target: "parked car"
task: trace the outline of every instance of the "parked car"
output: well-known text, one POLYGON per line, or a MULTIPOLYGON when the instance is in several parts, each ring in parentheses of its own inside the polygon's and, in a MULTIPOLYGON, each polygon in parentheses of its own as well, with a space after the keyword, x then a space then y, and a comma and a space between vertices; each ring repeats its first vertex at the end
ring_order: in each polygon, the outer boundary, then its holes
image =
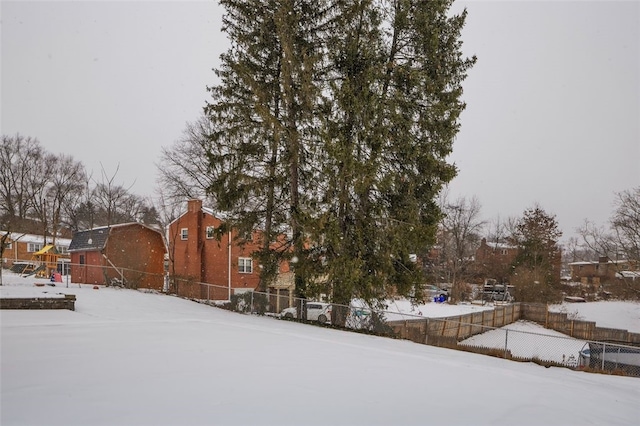
MULTIPOLYGON (((326 323, 331 322, 331 304, 322 302, 307 302, 306 304, 307 320, 312 321, 317 321, 323 324, 326 323)), ((280 317, 291 319, 299 317, 297 307, 290 307, 285 309, 280 313, 280 317)))
POLYGON ((513 290, 515 286, 503 284, 489 283, 484 283, 483 289, 482 300, 490 302, 501 302, 508 303, 513 302, 514 299, 512 295, 513 290))
POLYGON ((438 286, 429 284, 423 286, 423 291, 425 296, 432 300, 436 298, 443 301, 447 300, 449 296, 449 291, 438 286))

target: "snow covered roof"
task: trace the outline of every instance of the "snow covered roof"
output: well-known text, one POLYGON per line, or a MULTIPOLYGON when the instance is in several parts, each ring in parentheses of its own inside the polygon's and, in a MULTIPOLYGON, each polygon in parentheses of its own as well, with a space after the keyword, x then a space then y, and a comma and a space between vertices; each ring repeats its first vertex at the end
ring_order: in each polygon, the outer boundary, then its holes
MULTIPOLYGON (((9 240, 13 242, 33 243, 38 244, 44 244, 44 237, 41 235, 31 234, 13 233, 9 233, 9 240)), ((55 245, 58 246, 67 247, 71 244, 71 239, 66 238, 62 238, 56 237, 55 245)), ((47 242, 51 242, 52 238, 51 236, 47 236, 47 242)), ((5 231, 0 231, 0 234, 5 234, 5 231)))
POLYGON ((607 260, 606 262, 596 261, 580 261, 568 263, 569 266, 592 265, 605 264, 621 264, 628 263, 628 260, 607 260))
POLYGON ((616 278, 627 278, 636 279, 640 278, 640 271, 621 271, 617 273, 616 274, 616 278))
MULTIPOLYGON (((214 217, 223 221, 225 221, 229 219, 228 215, 224 213, 218 212, 211 208, 202 206, 201 209, 204 213, 214 217)), ((173 220, 167 225, 167 229, 182 217, 186 214, 188 213, 188 209, 185 209, 180 215, 173 220)))
POLYGON ((488 242, 485 244, 490 247, 496 249, 517 249, 518 247, 513 245, 505 244, 507 243, 492 242, 488 242))

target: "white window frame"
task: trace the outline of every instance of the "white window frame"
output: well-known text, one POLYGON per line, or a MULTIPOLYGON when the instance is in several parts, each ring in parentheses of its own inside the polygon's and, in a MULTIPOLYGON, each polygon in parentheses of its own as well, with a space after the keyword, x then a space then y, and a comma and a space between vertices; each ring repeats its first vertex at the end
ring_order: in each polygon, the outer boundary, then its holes
POLYGON ((188 228, 181 228, 180 233, 181 240, 188 240, 188 228))
POLYGON ((248 274, 252 273, 253 269, 252 262, 252 258, 240 257, 238 259, 238 272, 248 274))
POLYGON ((38 251, 42 249, 43 248, 43 244, 41 243, 27 243, 27 252, 33 253, 38 251))
POLYGON ((205 229, 205 235, 206 239, 213 239, 215 236, 215 226, 207 226, 205 229))

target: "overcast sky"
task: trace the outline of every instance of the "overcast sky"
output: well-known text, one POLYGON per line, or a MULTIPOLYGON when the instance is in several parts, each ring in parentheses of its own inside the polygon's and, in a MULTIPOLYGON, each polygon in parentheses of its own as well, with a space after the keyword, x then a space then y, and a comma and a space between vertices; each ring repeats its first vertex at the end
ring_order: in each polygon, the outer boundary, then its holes
MULTIPOLYGON (((586 219, 604 225, 613 210, 614 193, 640 186, 640 2, 636 1, 459 1, 452 10, 467 8, 469 14, 463 36, 465 54, 479 57, 464 85, 467 106, 451 160, 457 164, 460 174, 450 185, 451 197, 478 197, 486 220, 518 216, 536 203, 556 217, 567 238, 586 219)), ((102 167, 110 177, 119 168, 116 180, 139 195, 154 196, 160 150, 180 137, 186 123, 197 119, 207 98, 206 86, 216 82, 212 69, 219 65, 219 56, 229 45, 220 29, 222 10, 216 1, 44 1, 1 1, 1 134, 20 134, 37 138, 48 151, 71 154, 99 179, 102 167)))

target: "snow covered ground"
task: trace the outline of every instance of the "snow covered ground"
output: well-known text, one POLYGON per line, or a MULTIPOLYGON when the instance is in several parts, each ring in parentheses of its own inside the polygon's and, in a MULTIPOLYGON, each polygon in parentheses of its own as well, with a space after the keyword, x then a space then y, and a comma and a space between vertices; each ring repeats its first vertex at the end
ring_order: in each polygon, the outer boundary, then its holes
POLYGON ((580 351, 585 350, 586 341, 571 338, 554 330, 546 329, 542 326, 530 321, 518 321, 503 327, 473 336, 462 341, 461 345, 486 347, 484 348, 507 349, 515 357, 530 359, 537 359, 545 361, 551 361, 573 367, 578 365, 580 351))
POLYGON ((271 318, 238 314, 170 296, 122 289, 74 285, 36 288, 31 281, 5 275, 0 297, 23 292, 52 291, 77 295, 76 311, 0 311, 1 425, 410 425, 414 424, 457 425, 583 425, 587 424, 632 425, 640 421, 640 379, 594 374, 517 362, 403 341, 334 330, 271 318))
POLYGON ((480 311, 493 309, 493 305, 483 305, 463 304, 451 305, 447 303, 442 303, 428 302, 424 304, 413 306, 409 300, 401 299, 389 301, 387 311, 385 314, 385 319, 391 321, 423 317, 428 318, 442 318, 467 314, 480 311))
POLYGON ((598 327, 621 329, 636 333, 640 333, 640 302, 606 301, 597 301, 599 302, 579 303, 564 303, 560 305, 550 305, 549 310, 553 312, 560 312, 567 313, 571 319, 590 321, 595 321, 598 327))

